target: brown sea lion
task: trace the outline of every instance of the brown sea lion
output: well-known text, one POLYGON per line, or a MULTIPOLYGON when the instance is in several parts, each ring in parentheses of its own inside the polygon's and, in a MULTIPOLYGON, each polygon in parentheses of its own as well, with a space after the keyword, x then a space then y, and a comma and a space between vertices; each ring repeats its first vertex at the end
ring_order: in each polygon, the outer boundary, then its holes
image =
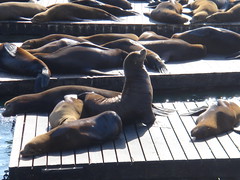
POLYGON ((69 35, 65 34, 51 34, 40 38, 32 39, 27 40, 22 43, 21 48, 26 49, 35 49, 45 45, 46 44, 47 44, 54 41, 59 40, 63 38, 71 39, 76 41, 83 42, 88 42, 87 40, 74 36, 69 35))
POLYGON ((138 36, 132 33, 99 33, 101 34, 97 34, 88 36, 78 36, 81 38, 91 42, 95 44, 101 45, 106 43, 112 41, 125 38, 131 39, 136 41, 138 40, 138 36))
POLYGON ((155 121, 155 117, 152 109, 153 91, 149 75, 144 66, 144 61, 146 57, 147 50, 143 49, 140 51, 136 51, 132 52, 125 58, 123 66, 125 77, 124 88, 123 86, 122 94, 111 98, 107 98, 103 96, 96 93, 85 93, 77 96, 84 101, 84 112, 89 116, 95 115, 104 111, 109 110, 115 111, 122 119, 123 124, 128 124, 136 122, 134 121, 147 124, 151 124, 155 121))
POLYGON ((152 31, 146 31, 142 33, 139 37, 138 41, 143 41, 148 40, 146 41, 151 40, 165 40, 170 39, 164 36, 160 35, 159 35, 152 31))
POLYGON ((199 44, 191 44, 182 40, 172 39, 167 39, 169 40, 165 40, 145 41, 137 41, 139 42, 146 48, 151 50, 158 54, 165 62, 176 61, 187 60, 191 60, 201 58, 206 56, 206 49, 203 45, 199 44))
POLYGON ((216 23, 233 22, 240 22, 240 3, 239 3, 228 10, 224 12, 217 12, 213 14, 212 15, 207 17, 206 22, 212 23, 216 23))
POLYGON ((43 54, 33 54, 37 57, 43 61, 50 68, 52 73, 61 74, 78 74, 101 75, 106 75, 108 74, 100 71, 102 70, 117 68, 121 68, 123 63, 124 59, 128 53, 120 49, 112 49, 95 46, 90 47, 83 44, 78 44, 78 45, 61 48, 53 53, 43 54))
POLYGON ((159 22, 168 23, 178 24, 182 24, 188 21, 189 20, 181 15, 183 8, 181 4, 177 2, 174 3, 169 1, 167 2, 163 2, 158 5, 155 9, 150 12, 152 13, 143 13, 148 16, 154 20, 159 22))
POLYGON ((92 0, 75 0, 77 1, 72 1, 72 3, 74 3, 88 6, 98 8, 106 11, 114 15, 115 16, 119 17, 124 16, 129 16, 136 15, 137 13, 137 12, 126 10, 123 9, 117 6, 112 5, 103 3, 98 1, 92 0))
POLYGON ((39 92, 46 89, 48 85, 51 74, 51 73, 47 65, 39 59, 34 56, 25 50, 21 48, 16 46, 15 44, 7 43, 2 43, 4 44, 0 44, 0 64, 1 68, 8 71, 12 73, 20 74, 21 75, 36 76, 34 91, 39 92))
POLYGON ((192 23, 196 23, 205 22, 207 17, 208 16, 219 11, 218 7, 217 6, 213 1, 209 0, 195 0, 189 5, 192 10, 193 15, 191 20, 189 21, 192 23))
POLYGON ((172 38, 178 38, 193 44, 200 44, 204 45, 207 49, 207 52, 210 53, 222 55, 227 55, 240 51, 240 45, 239 47, 240 41, 240 34, 237 33, 226 29, 209 26, 206 26, 202 27, 187 31, 181 33, 177 33, 172 36, 172 38))
POLYGON ((24 2, 3 2, 5 3, 0 3, 0 20, 24 20, 24 18, 30 18, 34 16, 36 14, 45 11, 47 8, 41 5, 36 3, 24 2))
MULTIPOLYGON (((142 49, 144 49, 146 48, 136 41, 130 39, 126 39, 126 38, 124 39, 120 39, 106 43, 102 45, 103 47, 112 48, 118 48, 123 50, 129 53, 129 52, 138 51, 142 49)), ((150 50, 146 49, 147 51, 146 59, 144 63, 149 69, 159 72, 166 72, 167 70, 166 66, 159 56, 154 52, 150 50)))
POLYGON ((107 111, 95 116, 83 119, 81 119, 64 124, 57 127, 44 134, 34 137, 30 142, 26 144, 20 154, 24 157, 36 155, 40 155, 45 153, 52 152, 68 150, 74 150, 76 149, 91 146, 89 145, 101 144, 109 140, 113 140, 117 138, 121 132, 122 128, 122 123, 120 118, 115 112, 111 111, 107 111))
POLYGON ((39 93, 29 94, 28 94, 17 96, 7 101, 4 105, 5 109, 2 114, 2 115, 6 117, 10 116, 14 116, 18 114, 29 113, 51 113, 57 103, 59 103, 65 95, 72 94, 80 94, 86 92, 95 92, 102 95, 106 97, 114 97, 120 94, 120 92, 113 91, 96 88, 91 87, 87 86, 73 85, 67 85, 65 86, 61 86, 49 89, 39 93))
POLYGON ((217 103, 212 105, 204 112, 197 118, 196 124, 197 124, 195 128, 193 128, 191 132, 191 136, 196 138, 197 139, 202 139, 212 137, 231 130, 240 122, 240 107, 236 104, 234 102, 230 102, 222 100, 218 100, 217 103))
POLYGON ((118 21, 118 18, 111 14, 105 11, 100 9, 82 5, 77 4, 73 3, 61 3, 54 6, 43 12, 37 14, 30 20, 34 23, 38 23, 52 21, 66 21, 64 20, 71 21, 82 21, 86 19, 91 20, 111 20, 118 21))
POLYGON ((54 128, 62 124, 64 124, 80 119, 82 112, 83 107, 83 103, 82 100, 78 99, 77 95, 75 94, 71 94, 73 95, 66 95, 64 96, 64 100, 60 101, 54 108, 50 115, 49 116, 49 121, 52 128, 54 128))

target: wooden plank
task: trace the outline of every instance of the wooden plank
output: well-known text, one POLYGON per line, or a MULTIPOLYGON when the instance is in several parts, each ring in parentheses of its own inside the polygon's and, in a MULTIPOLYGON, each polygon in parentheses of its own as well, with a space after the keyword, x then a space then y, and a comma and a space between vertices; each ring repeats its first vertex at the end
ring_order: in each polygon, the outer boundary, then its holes
MULTIPOLYGON (((25 119, 25 123, 24 130, 22 138, 22 144, 21 149, 23 149, 25 145, 35 137, 36 129, 37 119, 37 115, 27 114, 25 119)), ((32 167, 33 163, 33 157, 29 157, 23 158, 21 156, 19 163, 19 167, 32 167)))
MULTIPOLYGON (((46 113, 45 115, 41 114, 43 115, 38 115, 37 119, 36 132, 36 136, 43 134, 47 132, 48 124, 48 116, 46 113)), ((42 154, 44 155, 35 156, 33 162, 33 164, 34 168, 36 166, 46 166, 47 162, 47 154, 42 154)))
POLYGON ((103 159, 104 163, 117 163, 117 161, 115 149, 113 142, 114 141, 111 141, 104 143, 102 146, 103 159))
POLYGON ((102 164, 103 162, 103 160, 101 146, 97 145, 96 145, 89 147, 89 163, 91 164, 95 164, 99 163, 102 164))
POLYGON ((19 162, 21 146, 22 139, 21 139, 23 132, 25 116, 23 115, 18 115, 16 118, 15 126, 14 130, 14 134, 12 148, 10 158, 9 167, 12 168, 17 168, 19 166, 19 162))
POLYGON ((72 165, 75 166, 75 155, 73 150, 68 150, 70 151, 62 151, 61 154, 61 158, 62 166, 68 165, 72 165))
POLYGON ((123 128, 123 129, 129 150, 131 159, 132 162, 143 161, 145 161, 146 160, 143 153, 139 140, 137 135, 136 130, 133 125, 129 125, 123 128))
POLYGON ((146 161, 158 161, 159 159, 159 158, 158 154, 154 145, 147 126, 140 124, 136 124, 136 127, 138 136, 143 152, 146 159, 146 161))
POLYGON ((87 148, 83 148, 81 149, 75 150, 75 153, 76 165, 81 164, 89 164, 89 159, 88 150, 87 148))

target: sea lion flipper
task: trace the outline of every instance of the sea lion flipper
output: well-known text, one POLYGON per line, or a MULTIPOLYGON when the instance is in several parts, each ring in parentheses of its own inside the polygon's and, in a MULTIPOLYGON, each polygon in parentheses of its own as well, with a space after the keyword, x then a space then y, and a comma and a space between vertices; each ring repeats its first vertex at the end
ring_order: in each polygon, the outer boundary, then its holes
POLYGON ((197 116, 206 111, 208 107, 209 106, 200 106, 202 107, 193 108, 195 109, 190 109, 190 111, 186 113, 181 114, 181 116, 197 116))
POLYGON ((171 109, 163 108, 157 106, 153 104, 152 105, 152 109, 154 114, 160 116, 167 116, 172 113, 176 111, 175 109, 171 109))
POLYGON ((17 50, 17 46, 14 44, 8 43, 4 43, 4 47, 7 52, 12 56, 15 57, 16 55, 17 50))
POLYGON ((148 68, 158 72, 165 73, 169 72, 168 71, 166 65, 165 66, 164 61, 162 61, 160 57, 157 58, 153 56, 149 55, 148 55, 146 59, 145 64, 148 68))
POLYGON ((50 77, 50 73, 48 69, 44 68, 43 68, 42 72, 37 75, 35 82, 34 91, 36 92, 40 92, 44 90, 45 90, 49 83, 50 77))
POLYGON ((237 52, 232 54, 226 57, 226 59, 240 59, 240 51, 237 52))
POLYGON ((17 18, 20 20, 27 21, 31 21, 32 18, 21 17, 17 18))

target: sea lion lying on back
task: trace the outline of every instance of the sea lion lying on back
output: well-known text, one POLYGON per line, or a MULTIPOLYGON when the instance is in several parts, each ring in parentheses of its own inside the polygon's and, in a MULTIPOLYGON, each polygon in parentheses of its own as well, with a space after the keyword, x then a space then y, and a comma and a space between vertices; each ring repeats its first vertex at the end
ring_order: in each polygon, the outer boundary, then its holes
POLYGON ((233 128, 239 124, 240 120, 240 107, 236 104, 233 102, 231 102, 223 100, 218 100, 216 104, 211 105, 206 111, 199 115, 196 122, 196 127, 192 129, 191 134, 191 136, 195 137, 197 139, 202 139, 207 138, 221 134, 228 131, 233 130, 233 128))
POLYGON ((38 13, 45 11, 47 8, 41 5, 36 3, 22 2, 7 2, 3 3, 0 3, 0 20, 26 20, 23 18, 31 18, 38 13))
POLYGON ((84 19, 93 20, 113 20, 117 22, 118 18, 111 14, 105 11, 100 9, 82 5, 77 4, 73 3, 61 3, 55 5, 44 12, 36 14, 31 20, 34 23, 38 23, 52 21, 66 21, 64 20, 71 21, 83 21, 84 19))

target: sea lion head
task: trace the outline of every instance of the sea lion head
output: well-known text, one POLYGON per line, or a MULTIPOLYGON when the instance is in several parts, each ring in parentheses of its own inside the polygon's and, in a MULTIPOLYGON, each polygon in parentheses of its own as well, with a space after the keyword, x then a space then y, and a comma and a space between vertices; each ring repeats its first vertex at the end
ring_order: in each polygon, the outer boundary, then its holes
POLYGON ((217 102, 218 103, 211 106, 197 118, 197 124, 195 128, 191 131, 191 136, 195 137, 197 139, 201 139, 211 137, 230 130, 234 128, 233 127, 239 123, 240 117, 240 107, 236 104, 234 102, 230 102, 222 100, 218 100, 217 102))

